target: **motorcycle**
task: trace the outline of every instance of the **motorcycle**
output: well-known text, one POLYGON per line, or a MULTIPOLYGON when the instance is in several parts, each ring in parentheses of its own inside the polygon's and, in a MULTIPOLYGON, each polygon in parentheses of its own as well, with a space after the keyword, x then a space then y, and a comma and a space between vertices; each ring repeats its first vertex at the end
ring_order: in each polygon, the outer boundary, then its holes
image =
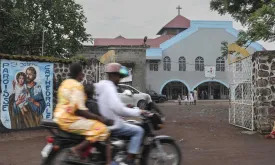
MULTIPOLYGON (((85 137, 78 135, 69 133, 61 130, 55 122, 51 120, 42 120, 41 126, 47 129, 53 136, 49 136, 47 139, 47 143, 41 152, 42 158, 42 165, 67 165, 71 164, 92 165, 106 165, 106 159, 105 152, 106 142, 99 142, 92 144, 86 149, 83 152, 82 157, 85 161, 78 160, 78 161, 71 158, 68 154, 68 149, 78 144, 83 141, 85 137)), ((181 165, 181 151, 175 140, 171 137, 163 135, 157 135, 153 132, 163 128, 165 119, 157 113, 151 113, 141 117, 141 122, 134 120, 127 120, 126 122, 142 127, 145 131, 141 148, 141 152, 137 160, 141 165, 181 165), (167 153, 166 147, 172 151, 172 153, 167 153)), ((111 135, 111 140, 113 160, 120 164, 126 157, 127 155, 127 146, 130 141, 130 137, 116 137, 111 135)))

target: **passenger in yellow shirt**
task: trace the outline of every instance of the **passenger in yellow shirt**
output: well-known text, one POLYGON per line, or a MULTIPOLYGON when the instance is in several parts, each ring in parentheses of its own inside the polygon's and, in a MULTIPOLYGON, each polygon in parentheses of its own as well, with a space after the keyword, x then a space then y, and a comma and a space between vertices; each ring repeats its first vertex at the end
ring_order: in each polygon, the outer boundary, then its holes
MULTIPOLYGON (((88 109, 85 104, 87 97, 84 91, 84 86, 79 82, 83 81, 84 75, 81 64, 77 63, 73 63, 70 68, 70 79, 67 79, 62 82, 58 90, 58 102, 54 114, 54 119, 61 129, 68 132, 76 134, 85 136, 87 138, 83 142, 71 148, 71 152, 76 155, 80 156, 81 151, 88 147, 92 143, 99 141, 104 141, 108 139, 110 134, 108 129, 106 125, 113 126, 113 121, 94 114, 88 111, 88 109)), ((110 148, 107 158, 107 164, 111 164, 111 158, 110 154, 111 150, 110 148)))

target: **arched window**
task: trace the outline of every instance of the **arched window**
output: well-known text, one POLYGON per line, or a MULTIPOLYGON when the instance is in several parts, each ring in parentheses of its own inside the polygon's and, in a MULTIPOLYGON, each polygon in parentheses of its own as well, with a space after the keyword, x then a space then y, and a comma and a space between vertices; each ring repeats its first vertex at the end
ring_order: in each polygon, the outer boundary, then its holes
POLYGON ((163 61, 163 67, 164 71, 170 71, 171 69, 171 61, 170 57, 166 56, 163 61))
POLYGON ((149 67, 150 71, 158 71, 158 61, 150 61, 149 63, 149 67))
POLYGON ((224 72, 225 70, 225 61, 223 57, 218 57, 216 60, 216 71, 219 71, 224 72))
POLYGON ((179 60, 179 71, 186 71, 186 62, 185 57, 180 57, 179 60))
POLYGON ((204 59, 203 58, 199 56, 199 58, 198 56, 195 60, 195 70, 198 71, 204 71, 204 59))

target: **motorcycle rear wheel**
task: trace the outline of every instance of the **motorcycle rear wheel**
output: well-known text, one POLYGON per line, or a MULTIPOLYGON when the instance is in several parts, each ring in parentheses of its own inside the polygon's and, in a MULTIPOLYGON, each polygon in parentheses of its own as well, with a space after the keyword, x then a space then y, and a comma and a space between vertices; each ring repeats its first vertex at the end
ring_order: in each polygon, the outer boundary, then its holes
POLYGON ((163 139, 165 140, 160 140, 160 144, 164 150, 165 153, 161 153, 158 148, 155 144, 153 145, 143 153, 143 157, 141 160, 141 164, 144 165, 152 165, 150 164, 159 165, 181 165, 182 160, 182 156, 181 151, 179 147, 174 141, 170 140, 167 140, 163 139), (164 148, 165 146, 169 146, 174 152, 174 154, 168 154, 166 150, 164 148), (169 159, 172 159, 173 157, 174 159, 173 163, 168 161, 167 163, 168 158, 169 159), (152 160, 154 161, 151 161, 152 160))
POLYGON ((68 155, 68 149, 70 148, 62 148, 53 155, 52 155, 51 159, 47 165, 76 165, 74 164, 83 165, 95 165, 93 164, 100 165, 105 165, 106 163, 102 161, 100 162, 81 162, 81 159, 80 161, 68 160, 69 156, 68 155))
POLYGON ((51 159, 47 165, 69 165, 68 163, 64 162, 66 160, 67 156, 67 152, 68 148, 62 148, 53 155, 52 155, 51 159))

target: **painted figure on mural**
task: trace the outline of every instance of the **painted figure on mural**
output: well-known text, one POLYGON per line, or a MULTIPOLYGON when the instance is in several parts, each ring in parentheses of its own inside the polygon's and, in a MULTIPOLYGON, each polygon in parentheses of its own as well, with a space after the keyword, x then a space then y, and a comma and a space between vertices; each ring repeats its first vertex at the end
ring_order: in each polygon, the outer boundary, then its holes
POLYGON ((46 107, 46 104, 40 84, 35 81, 35 80, 37 76, 37 72, 35 68, 33 67, 28 67, 25 72, 25 80, 19 78, 21 74, 23 78, 24 76, 21 71, 18 77, 17 84, 14 83, 15 89, 15 93, 10 96, 10 112, 12 117, 11 126, 13 128, 20 129, 24 128, 35 127, 39 125, 42 118, 42 115, 46 107), (26 83, 21 83, 24 81, 26 83))
POLYGON ((16 80, 13 81, 13 92, 15 95, 15 102, 18 102, 19 100, 19 98, 24 97, 25 99, 19 104, 18 105, 19 108, 23 115, 26 110, 27 112, 25 105, 29 104, 28 103, 27 100, 29 97, 29 93, 26 86, 26 74, 23 72, 18 72, 16 76, 16 80))

